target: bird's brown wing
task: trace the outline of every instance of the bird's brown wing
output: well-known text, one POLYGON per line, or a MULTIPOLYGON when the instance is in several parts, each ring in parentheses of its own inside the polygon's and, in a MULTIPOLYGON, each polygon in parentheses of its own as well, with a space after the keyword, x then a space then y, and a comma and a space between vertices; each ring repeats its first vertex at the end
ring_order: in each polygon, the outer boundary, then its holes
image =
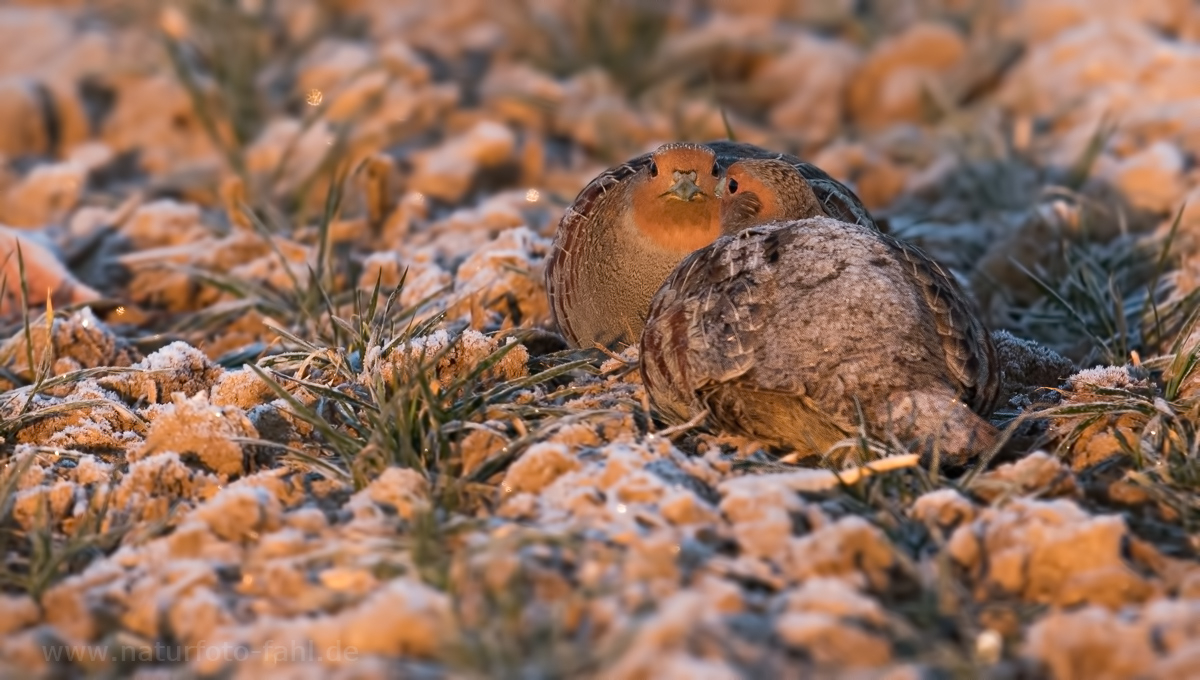
POLYGON ((782 160, 793 165, 802 177, 809 183, 828 216, 843 222, 855 223, 882 231, 877 222, 854 192, 818 167, 789 154, 770 151, 752 144, 722 140, 717 140, 706 143, 717 154, 719 162, 725 167, 736 160, 749 158, 758 159, 775 159, 782 160))
POLYGON ((553 246, 547 260, 545 270, 545 283, 553 321, 573 345, 578 346, 578 337, 569 326, 565 309, 573 304, 573 291, 577 288, 575 278, 580 267, 571 265, 571 259, 576 256, 582 236, 597 215, 604 212, 613 191, 651 161, 652 154, 647 153, 610 168, 593 179, 580 191, 559 222, 553 246))
POLYGON ((654 299, 642 341, 642 369, 644 381, 658 408, 674 420, 684 420, 707 408, 713 425, 727 431, 744 433, 778 445, 808 447, 819 453, 845 435, 840 427, 809 398, 799 377, 774 373, 767 375, 756 370, 760 358, 773 350, 770 344, 777 334, 770 320, 775 303, 775 287, 769 277, 759 280, 775 251, 788 248, 786 241, 793 236, 786 230, 752 228, 691 254, 678 265, 654 299))
POLYGON ((710 383, 731 380, 743 374, 753 366, 756 334, 747 332, 761 326, 766 321, 758 319, 762 306, 754 299, 755 293, 741 270, 750 263, 741 257, 750 254, 746 238, 740 238, 719 248, 711 246, 697 250, 683 259, 664 283, 651 305, 650 318, 669 314, 672 338, 679 355, 693 357, 695 367, 684 368, 683 381, 693 391, 710 383))
POLYGON ((882 234, 883 239, 893 248, 901 262, 906 265, 906 272, 917 285, 934 316, 946 363, 952 377, 961 391, 961 398, 974 411, 987 417, 994 408, 999 395, 1001 377, 994 347, 988 332, 980 320, 975 306, 954 277, 915 246, 882 234))

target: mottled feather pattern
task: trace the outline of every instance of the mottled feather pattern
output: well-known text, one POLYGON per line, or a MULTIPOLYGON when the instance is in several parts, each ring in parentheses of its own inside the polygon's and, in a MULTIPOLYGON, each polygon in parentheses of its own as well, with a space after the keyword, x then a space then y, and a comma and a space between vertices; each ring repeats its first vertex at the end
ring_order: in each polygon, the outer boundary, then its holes
MULTIPOLYGON (((866 227, 822 217, 757 226, 726 236, 682 261, 653 299, 643 339, 642 374, 654 404, 669 420, 685 420, 707 408, 711 424, 725 431, 745 433, 775 445, 823 451, 855 430, 859 403, 875 424, 887 420, 893 408, 915 435, 945 437, 947 459, 960 460, 994 438, 994 428, 961 404, 959 394, 969 392, 974 406, 985 412, 994 396, 986 368, 975 369, 971 342, 960 334, 982 333, 956 283, 919 251, 866 227)), ((978 361, 992 361, 990 341, 982 334, 984 354, 978 361)))
POLYGON ((961 398, 976 412, 986 416, 994 410, 999 395, 1001 376, 990 335, 979 320, 978 313, 967 294, 953 277, 917 247, 894 238, 884 236, 885 241, 893 246, 909 266, 908 271, 914 281, 919 285, 927 303, 934 315, 948 366, 962 391, 961 398))
POLYGON ((659 411, 670 420, 681 421, 707 409, 711 426, 730 432, 747 432, 747 423, 756 423, 753 435, 780 446, 790 444, 794 435, 810 438, 809 445, 818 451, 844 436, 843 430, 807 396, 804 381, 791 374, 757 372, 759 362, 775 339, 770 325, 774 301, 779 293, 767 262, 789 248, 794 235, 765 224, 723 237, 718 243, 695 252, 681 262, 654 299, 643 338, 642 377, 659 411))
POLYGON ((780 248, 774 225, 764 225, 724 237, 716 244, 692 253, 680 263, 652 301, 649 316, 655 323, 648 325, 643 336, 643 378, 652 393, 673 394, 687 406, 674 405, 669 409, 683 414, 703 409, 697 398, 721 385, 744 376, 754 368, 759 343, 746 341, 758 338, 769 322, 765 315, 770 309, 763 302, 774 297, 773 283, 755 276, 755 272, 768 273, 762 269, 771 248, 780 248))
POLYGON ((572 344, 578 344, 578 339, 569 326, 566 309, 573 304, 572 293, 579 268, 571 263, 579 241, 587 231, 588 222, 597 214, 607 212, 602 209, 606 198, 611 196, 610 192, 651 162, 652 154, 647 153, 608 169, 589 182, 579 193, 560 221, 545 270, 545 281, 553 320, 572 344), (560 268, 565 275, 560 282, 559 275, 560 268))
POLYGON ((642 357, 648 357, 641 360, 640 369, 646 389, 665 395, 655 403, 661 414, 675 422, 683 422, 689 418, 692 407, 692 400, 677 398, 680 393, 672 387, 690 385, 692 378, 687 364, 688 354, 671 349, 688 345, 688 318, 682 307, 671 305, 672 300, 663 300, 666 310, 658 315, 660 321, 655 326, 646 328, 641 339, 642 357))

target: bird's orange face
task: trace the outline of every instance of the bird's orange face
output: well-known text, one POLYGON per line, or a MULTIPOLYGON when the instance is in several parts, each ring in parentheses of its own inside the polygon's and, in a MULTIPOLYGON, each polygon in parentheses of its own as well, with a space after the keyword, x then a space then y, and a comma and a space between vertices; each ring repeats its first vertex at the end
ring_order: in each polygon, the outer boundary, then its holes
POLYGON ((670 250, 691 252, 712 242, 721 233, 716 195, 720 172, 715 153, 706 147, 694 144, 674 143, 664 145, 654 152, 649 163, 632 180, 632 215, 635 226, 655 243, 670 250))
POLYGON ((735 233, 747 227, 786 217, 783 212, 777 189, 755 172, 754 164, 743 161, 739 161, 730 165, 725 174, 721 187, 719 217, 723 234, 735 233))

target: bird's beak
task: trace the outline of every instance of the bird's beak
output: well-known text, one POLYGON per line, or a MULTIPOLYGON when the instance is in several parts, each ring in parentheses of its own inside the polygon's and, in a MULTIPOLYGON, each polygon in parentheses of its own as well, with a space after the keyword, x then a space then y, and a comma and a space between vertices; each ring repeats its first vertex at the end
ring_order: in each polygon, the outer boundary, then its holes
POLYGON ((667 193, 685 202, 690 201, 697 195, 703 195, 703 191, 696 183, 694 178, 695 172, 682 173, 676 172, 676 182, 669 189, 667 193))

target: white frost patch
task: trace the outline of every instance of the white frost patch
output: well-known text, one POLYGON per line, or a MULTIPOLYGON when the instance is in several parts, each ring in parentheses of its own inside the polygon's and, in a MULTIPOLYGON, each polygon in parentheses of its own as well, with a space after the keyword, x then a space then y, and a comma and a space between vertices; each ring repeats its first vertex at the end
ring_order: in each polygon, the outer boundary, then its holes
MULTIPOLYGON (((221 632, 231 651, 241 644, 262 651, 265 657, 277 650, 280 656, 247 661, 261 670, 263 664, 285 666, 291 662, 287 652, 292 649, 317 650, 323 664, 334 666, 363 660, 373 655, 381 655, 429 658, 437 651, 450 630, 450 603, 447 596, 415 580, 400 577, 389 582, 360 603, 334 615, 284 620, 267 617, 255 623, 221 632)), ((220 670, 219 662, 199 660, 194 668, 203 675, 220 670)))
POLYGON ((207 524, 213 533, 224 540, 235 541, 257 540, 264 533, 277 530, 282 525, 282 508, 279 500, 264 488, 239 484, 235 484, 221 490, 209 501, 200 505, 191 513, 191 517, 207 524))
POLYGON ((355 518, 361 518, 378 516, 381 512, 377 504, 387 504, 394 508, 401 517, 411 521, 417 513, 427 507, 429 490, 428 481, 419 473, 409 468, 389 467, 365 488, 352 496, 346 507, 354 512, 355 518))

